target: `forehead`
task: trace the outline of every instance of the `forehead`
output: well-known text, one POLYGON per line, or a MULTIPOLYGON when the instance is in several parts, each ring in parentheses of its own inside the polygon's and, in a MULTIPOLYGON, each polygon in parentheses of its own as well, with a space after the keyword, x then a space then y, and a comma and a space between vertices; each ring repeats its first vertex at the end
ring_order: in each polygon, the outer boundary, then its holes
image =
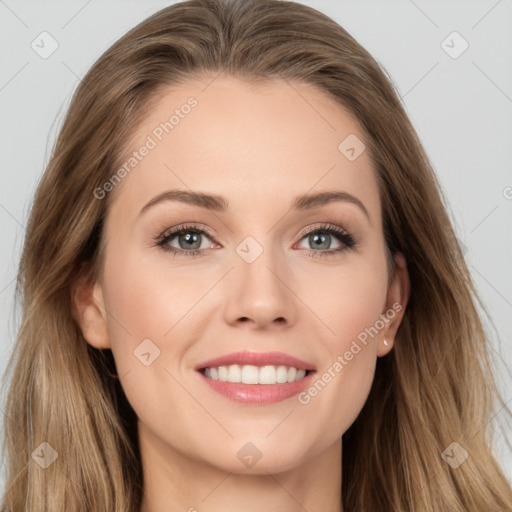
MULTIPOLYGON (((127 147, 125 164, 136 152, 134 164, 115 191, 116 208, 122 208, 124 216, 130 216, 134 207, 140 208, 155 195, 169 189, 193 190, 226 196, 233 212, 251 208, 261 210, 262 204, 279 203, 280 208, 292 198, 305 193, 329 189, 346 191, 356 195, 372 210, 372 202, 378 204, 378 191, 371 160, 365 148, 365 134, 356 119, 335 100, 313 85, 276 79, 255 83, 233 77, 213 77, 208 79, 191 80, 169 88, 158 95, 145 118, 136 126, 127 147)), ((379 216, 378 208, 374 206, 373 218, 379 216)))

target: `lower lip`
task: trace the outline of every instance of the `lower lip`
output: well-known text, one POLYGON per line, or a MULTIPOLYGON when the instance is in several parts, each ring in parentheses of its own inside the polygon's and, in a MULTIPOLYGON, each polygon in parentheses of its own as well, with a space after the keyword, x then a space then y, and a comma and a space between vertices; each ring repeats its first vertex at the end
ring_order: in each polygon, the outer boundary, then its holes
POLYGON ((267 385, 261 384, 250 384, 223 382, 205 377, 202 372, 198 372, 207 385, 214 391, 234 401, 243 403, 265 405, 279 402, 290 398, 298 394, 310 385, 311 380, 316 372, 311 370, 303 379, 289 383, 267 385))

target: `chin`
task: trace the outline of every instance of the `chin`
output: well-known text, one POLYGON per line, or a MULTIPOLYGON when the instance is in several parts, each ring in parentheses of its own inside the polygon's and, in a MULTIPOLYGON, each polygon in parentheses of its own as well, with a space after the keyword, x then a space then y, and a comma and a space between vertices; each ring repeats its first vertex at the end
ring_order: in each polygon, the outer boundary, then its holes
POLYGON ((300 465, 309 458, 303 443, 299 446, 283 446, 282 442, 272 442, 267 439, 249 441, 247 436, 242 440, 231 439, 227 446, 220 447, 220 453, 214 453, 204 461, 225 471, 238 474, 263 475, 270 473, 276 474, 288 471, 300 465))

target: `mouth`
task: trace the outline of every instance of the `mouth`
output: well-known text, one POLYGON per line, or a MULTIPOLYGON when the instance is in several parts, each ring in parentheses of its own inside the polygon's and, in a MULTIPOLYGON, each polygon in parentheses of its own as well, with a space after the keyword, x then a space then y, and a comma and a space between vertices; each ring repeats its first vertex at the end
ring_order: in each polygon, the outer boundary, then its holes
POLYGON ((293 366, 277 365, 269 365, 261 366, 232 364, 225 366, 207 367, 199 370, 207 379, 211 379, 216 381, 232 383, 241 383, 249 385, 269 385, 291 383, 299 381, 303 379, 314 370, 299 369, 293 366))
POLYGON ((283 401, 296 395, 305 389, 311 382, 317 370, 312 364, 283 353, 276 352, 260 353, 245 351, 227 355, 202 363, 194 368, 201 377, 201 379, 212 390, 234 401, 257 405, 265 405, 283 401))

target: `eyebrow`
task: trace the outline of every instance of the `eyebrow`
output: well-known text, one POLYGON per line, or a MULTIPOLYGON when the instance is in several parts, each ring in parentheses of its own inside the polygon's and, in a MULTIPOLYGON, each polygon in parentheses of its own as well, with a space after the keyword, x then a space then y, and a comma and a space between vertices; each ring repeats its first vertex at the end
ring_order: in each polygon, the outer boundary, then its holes
MULTIPOLYGON (((156 196, 147 203, 140 211, 139 216, 157 204, 166 201, 176 201, 196 206, 218 212, 226 212, 228 208, 228 203, 226 199, 218 195, 192 191, 175 189, 166 191, 156 196)), ((368 211, 360 199, 349 193, 344 191, 324 191, 313 194, 305 194, 297 196, 293 201, 290 209, 302 211, 325 205, 334 201, 342 201, 354 204, 362 211, 371 223, 368 211)))

